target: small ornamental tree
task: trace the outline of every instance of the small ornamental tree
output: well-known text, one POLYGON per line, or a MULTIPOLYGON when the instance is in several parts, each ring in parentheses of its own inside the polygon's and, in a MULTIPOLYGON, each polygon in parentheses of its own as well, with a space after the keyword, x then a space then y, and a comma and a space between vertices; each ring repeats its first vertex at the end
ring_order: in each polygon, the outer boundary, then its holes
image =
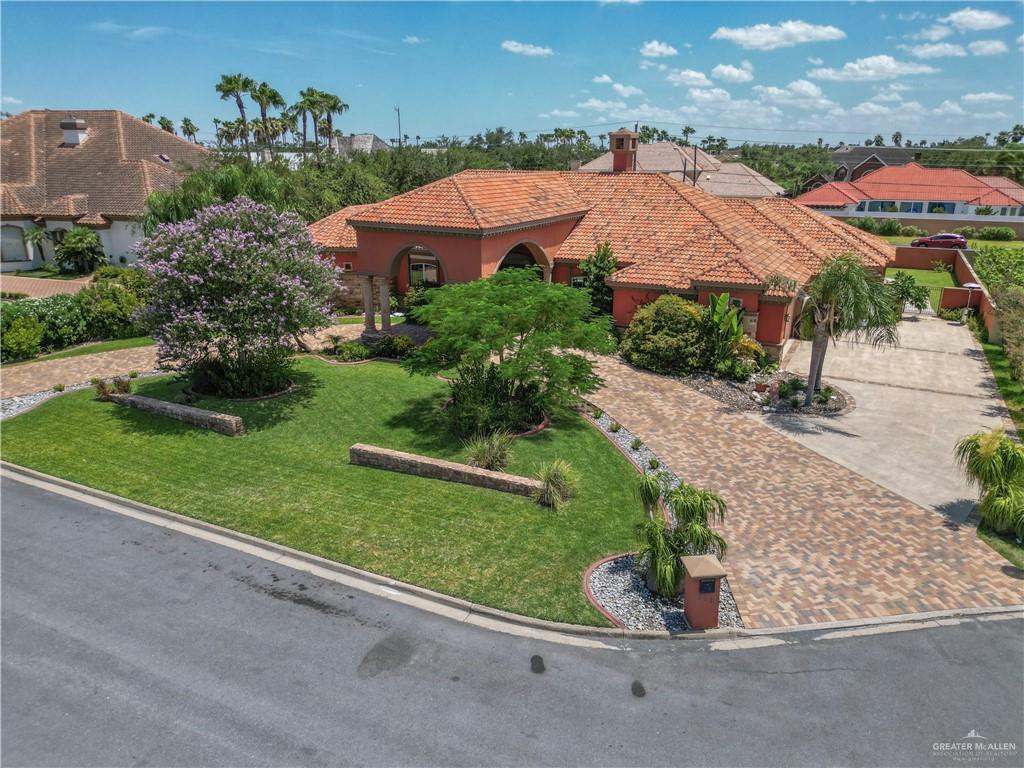
POLYGON ((326 327, 331 322, 330 299, 335 289, 336 267, 320 255, 303 221, 294 214, 277 212, 242 196, 228 203, 206 207, 189 220, 160 226, 138 246, 139 264, 152 281, 152 298, 143 313, 153 330, 161 359, 175 364, 192 378, 194 389, 230 397, 253 396, 281 390, 287 385, 290 363, 290 345, 299 335, 326 327))
POLYGON ((61 242, 56 245, 55 250, 56 259, 64 269, 76 271, 82 273, 90 273, 107 260, 98 235, 93 230, 83 227, 74 227, 65 233, 61 242))
POLYGON ((457 371, 452 383, 452 396, 447 412, 454 430, 462 434, 485 434, 498 429, 516 430, 533 425, 555 409, 574 403, 579 396, 593 391, 601 384, 591 360, 581 352, 610 352, 614 347, 607 318, 593 319, 589 295, 568 286, 544 282, 533 269, 501 270, 492 277, 463 284, 450 284, 430 291, 428 303, 413 309, 413 316, 434 331, 434 337, 403 363, 411 372, 430 375, 455 367, 457 371))
POLYGON ((618 269, 617 262, 608 241, 598 245, 594 253, 579 263, 579 269, 584 275, 584 286, 590 294, 591 302, 595 312, 601 314, 612 314, 613 290, 604 280, 618 269))

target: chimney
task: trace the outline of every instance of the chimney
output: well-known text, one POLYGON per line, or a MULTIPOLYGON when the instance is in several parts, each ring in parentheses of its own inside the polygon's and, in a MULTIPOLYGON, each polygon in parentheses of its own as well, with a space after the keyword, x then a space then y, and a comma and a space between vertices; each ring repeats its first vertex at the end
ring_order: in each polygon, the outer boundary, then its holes
POLYGON ((638 133, 621 127, 619 130, 609 133, 609 143, 613 156, 613 172, 634 171, 638 139, 638 133))
POLYGON ((87 137, 86 124, 84 120, 73 116, 69 116, 61 121, 59 125, 63 133, 63 146, 68 147, 76 147, 83 143, 87 137))

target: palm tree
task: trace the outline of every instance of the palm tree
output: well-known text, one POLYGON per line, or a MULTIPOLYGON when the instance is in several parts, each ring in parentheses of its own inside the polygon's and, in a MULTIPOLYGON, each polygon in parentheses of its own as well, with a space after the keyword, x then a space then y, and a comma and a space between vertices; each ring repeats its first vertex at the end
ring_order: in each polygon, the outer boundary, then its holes
POLYGON ((1024 447, 1007 436, 1002 426, 986 432, 981 431, 965 437, 958 442, 955 449, 956 460, 970 483, 980 490, 979 516, 988 526, 997 531, 1002 532, 1012 529, 1019 536, 1024 536, 1024 447))
POLYGON ((172 134, 176 134, 174 122, 169 118, 165 116, 161 116, 158 121, 158 123, 161 129, 172 134))
POLYGON ((674 514, 676 523, 673 533, 677 550, 684 554, 698 554, 715 553, 721 558, 725 557, 728 546, 726 540, 711 527, 712 523, 723 523, 728 508, 723 498, 712 491, 682 483, 667 493, 666 499, 674 514))
MULTIPOLYGON (((866 340, 875 345, 897 343, 899 315, 889 291, 878 274, 867 269, 853 255, 843 254, 829 261, 798 297, 801 307, 797 323, 807 314, 814 323, 810 364, 804 402, 805 407, 811 405, 815 390, 820 388, 822 368, 829 341, 833 342, 843 335, 866 340)), ((778 276, 768 280, 769 284, 791 291, 796 290, 793 281, 778 276)))
POLYGON ((696 133, 696 129, 688 125, 682 127, 681 132, 683 139, 682 143, 685 147, 689 145, 689 137, 696 133))
POLYGON ((248 125, 243 96, 251 91, 255 86, 255 81, 251 78, 240 73, 222 75, 219 83, 215 85, 215 90, 219 93, 222 100, 229 100, 233 98, 239 111, 241 122, 241 135, 247 154, 249 149, 248 138, 248 125))
POLYGON ((891 138, 894 146, 898 147, 902 146, 903 137, 901 131, 897 131, 892 134, 891 138))
POLYGON ((222 143, 222 136, 221 127, 222 121, 218 118, 213 118, 213 122, 215 129, 215 139, 216 139, 218 148, 220 148, 222 143))
POLYGON ((183 117, 181 124, 181 130, 183 136, 193 142, 196 142, 196 135, 198 131, 198 127, 187 117, 183 117))
POLYGON ((311 87, 300 91, 300 100, 294 104, 291 108, 297 115, 301 115, 302 121, 302 151, 304 161, 306 155, 308 140, 308 121, 310 116, 314 116, 314 130, 315 128, 315 119, 314 112, 317 107, 317 97, 318 91, 311 87))
POLYGON ((272 144, 271 140, 272 134, 268 120, 268 108, 284 109, 287 105, 280 92, 264 81, 250 88, 249 94, 253 101, 260 107, 260 119, 263 126, 262 133, 268 145, 268 149, 272 150, 272 144))
MULTIPOLYGON (((336 95, 330 93, 320 92, 321 101, 326 119, 327 127, 327 136, 330 137, 334 135, 333 118, 334 114, 340 116, 349 109, 349 105, 336 95)), ((406 135, 405 140, 409 139, 406 135)))
POLYGON ((22 236, 24 241, 32 245, 37 255, 44 261, 45 255, 43 248, 44 243, 52 239, 50 234, 44 227, 34 226, 23 230, 22 236))
POLYGON ((638 499, 644 508, 648 520, 653 520, 655 515, 655 510, 662 494, 662 477, 660 473, 656 474, 645 474, 641 476, 637 482, 636 493, 638 499))
POLYGON ((139 119, 148 124, 152 124, 156 118, 156 114, 151 112, 144 115, 139 119))

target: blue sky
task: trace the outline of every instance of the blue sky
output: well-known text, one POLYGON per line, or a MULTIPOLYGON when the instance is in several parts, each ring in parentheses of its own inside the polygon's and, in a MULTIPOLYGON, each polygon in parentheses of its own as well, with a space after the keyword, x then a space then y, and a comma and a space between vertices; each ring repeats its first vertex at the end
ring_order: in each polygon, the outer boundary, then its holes
POLYGON ((307 85, 338 93, 352 108, 335 125, 350 132, 372 131, 387 139, 396 136, 394 105, 401 104, 403 132, 413 136, 468 135, 499 124, 532 132, 559 126, 585 127, 594 135, 637 119, 677 132, 683 123, 731 140, 794 141, 861 141, 870 134, 899 130, 914 139, 997 132, 1024 120, 1024 3, 988 3, 735 3, 601 2, 589 3, 25 3, 1 2, 0 75, 4 111, 32 108, 118 108, 139 116, 150 111, 179 120, 186 115, 202 127, 201 138, 211 139, 213 117, 236 118, 233 104, 220 101, 213 88, 221 73, 240 71, 276 86, 290 101, 307 85))

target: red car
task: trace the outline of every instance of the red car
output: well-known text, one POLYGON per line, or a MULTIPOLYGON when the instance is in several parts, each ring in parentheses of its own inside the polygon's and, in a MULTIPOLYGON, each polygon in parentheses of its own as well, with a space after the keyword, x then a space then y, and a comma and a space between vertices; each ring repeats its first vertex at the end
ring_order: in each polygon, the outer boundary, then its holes
POLYGON ((913 247, 930 247, 949 248, 966 249, 968 244, 965 236, 959 234, 949 233, 941 233, 923 237, 912 240, 910 245, 913 247))

